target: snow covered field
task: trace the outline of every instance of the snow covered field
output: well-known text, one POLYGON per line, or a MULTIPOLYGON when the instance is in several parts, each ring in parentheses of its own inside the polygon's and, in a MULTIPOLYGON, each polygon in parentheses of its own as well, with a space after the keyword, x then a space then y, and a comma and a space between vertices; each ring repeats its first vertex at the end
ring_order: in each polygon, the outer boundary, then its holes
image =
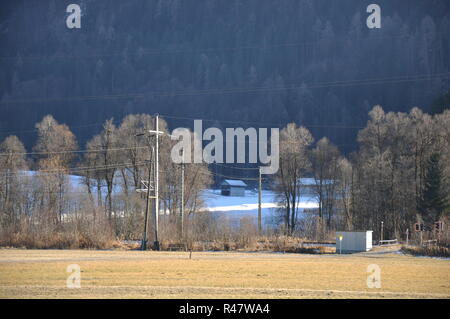
MULTIPOLYGON (((245 196, 241 197, 237 196, 222 196, 219 189, 208 189, 203 191, 202 197, 204 202, 203 210, 208 211, 219 217, 224 218, 232 224, 239 225, 241 218, 252 218, 256 223, 258 214, 258 191, 245 190, 245 196)), ((262 195, 262 221, 263 225, 273 225, 278 216, 277 211, 278 206, 275 193, 271 191, 263 190, 262 195)), ((76 195, 87 194, 86 186, 83 182, 82 177, 73 175, 67 175, 69 182, 69 193, 75 195, 74 200, 76 200, 76 195)), ((318 204, 316 198, 307 197, 303 197, 297 205, 301 212, 305 209, 311 209, 318 208, 318 204)), ((24 175, 30 177, 34 177, 37 172, 29 171, 23 171, 24 175)), ((116 184, 113 190, 113 194, 120 193, 120 185, 116 184)), ((106 188, 102 186, 102 195, 106 197, 106 188)), ((96 196, 96 188, 91 189, 95 198, 96 196)))
MULTIPOLYGON (((245 190, 245 197, 227 196, 223 196, 220 194, 220 190, 205 190, 203 193, 203 197, 205 204, 203 208, 222 217, 226 217, 232 223, 238 222, 241 218, 245 217, 257 219, 258 213, 258 193, 253 191, 245 190)), ((275 195, 272 191, 263 190, 262 195, 262 221, 264 225, 272 225, 277 215, 276 210, 278 207, 275 195)), ((306 208, 309 209, 318 208, 318 202, 313 198, 309 198, 305 197, 299 202, 297 206, 301 211, 306 208)))

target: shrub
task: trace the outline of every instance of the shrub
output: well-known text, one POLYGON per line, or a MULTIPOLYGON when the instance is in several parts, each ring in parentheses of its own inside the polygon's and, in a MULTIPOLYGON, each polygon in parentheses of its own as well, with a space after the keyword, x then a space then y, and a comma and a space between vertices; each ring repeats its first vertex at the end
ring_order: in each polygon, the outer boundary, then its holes
POLYGON ((442 246, 403 246, 401 249, 402 252, 413 255, 418 256, 423 256, 444 257, 450 257, 450 250, 448 247, 442 246))

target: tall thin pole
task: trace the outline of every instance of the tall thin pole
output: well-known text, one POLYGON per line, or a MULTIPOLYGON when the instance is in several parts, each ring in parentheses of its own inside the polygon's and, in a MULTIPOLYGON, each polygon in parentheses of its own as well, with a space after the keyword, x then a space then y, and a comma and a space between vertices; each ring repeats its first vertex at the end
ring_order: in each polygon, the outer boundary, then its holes
POLYGON ((155 161, 155 212, 155 248, 156 250, 160 250, 158 237, 159 211, 159 116, 160 115, 156 114, 156 147, 155 152, 156 156, 155 161))
POLYGON ((182 148, 182 154, 181 173, 181 237, 184 238, 184 177, 185 173, 184 160, 184 151, 182 148))
POLYGON ((259 167, 259 178, 258 197, 258 231, 260 236, 262 233, 262 210, 261 206, 262 198, 262 184, 261 171, 261 167, 259 167))
POLYGON ((381 232, 380 239, 381 237, 380 241, 383 241, 383 227, 384 223, 385 222, 381 221, 381 232))
POLYGON ((148 180, 146 196, 146 208, 145 212, 144 229, 143 239, 141 248, 145 251, 147 248, 147 234, 148 214, 149 209, 150 189, 151 169, 151 153, 150 155, 150 159, 148 171, 148 180))

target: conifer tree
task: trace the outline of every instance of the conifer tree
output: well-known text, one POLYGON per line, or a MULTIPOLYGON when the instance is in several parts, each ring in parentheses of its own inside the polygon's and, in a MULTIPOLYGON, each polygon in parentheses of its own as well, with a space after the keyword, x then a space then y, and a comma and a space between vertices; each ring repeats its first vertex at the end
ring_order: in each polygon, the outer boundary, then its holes
POLYGON ((425 184, 420 203, 420 212, 426 224, 430 224, 440 219, 443 215, 449 211, 448 192, 445 188, 442 171, 440 165, 440 157, 439 153, 433 153, 428 162, 427 172, 425 178, 425 184))

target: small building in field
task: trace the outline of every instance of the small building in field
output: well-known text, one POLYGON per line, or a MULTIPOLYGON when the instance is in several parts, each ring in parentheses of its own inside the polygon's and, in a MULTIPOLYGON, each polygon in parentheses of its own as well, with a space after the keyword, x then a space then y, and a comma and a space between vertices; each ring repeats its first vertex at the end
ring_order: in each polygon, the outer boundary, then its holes
POLYGON ((343 231, 337 231, 336 234, 336 253, 347 253, 364 252, 368 251, 372 249, 372 231, 353 231, 349 232, 343 231))
POLYGON ((235 180, 225 179, 221 184, 221 195, 226 196, 245 196, 245 189, 247 186, 247 184, 241 180, 235 180))

